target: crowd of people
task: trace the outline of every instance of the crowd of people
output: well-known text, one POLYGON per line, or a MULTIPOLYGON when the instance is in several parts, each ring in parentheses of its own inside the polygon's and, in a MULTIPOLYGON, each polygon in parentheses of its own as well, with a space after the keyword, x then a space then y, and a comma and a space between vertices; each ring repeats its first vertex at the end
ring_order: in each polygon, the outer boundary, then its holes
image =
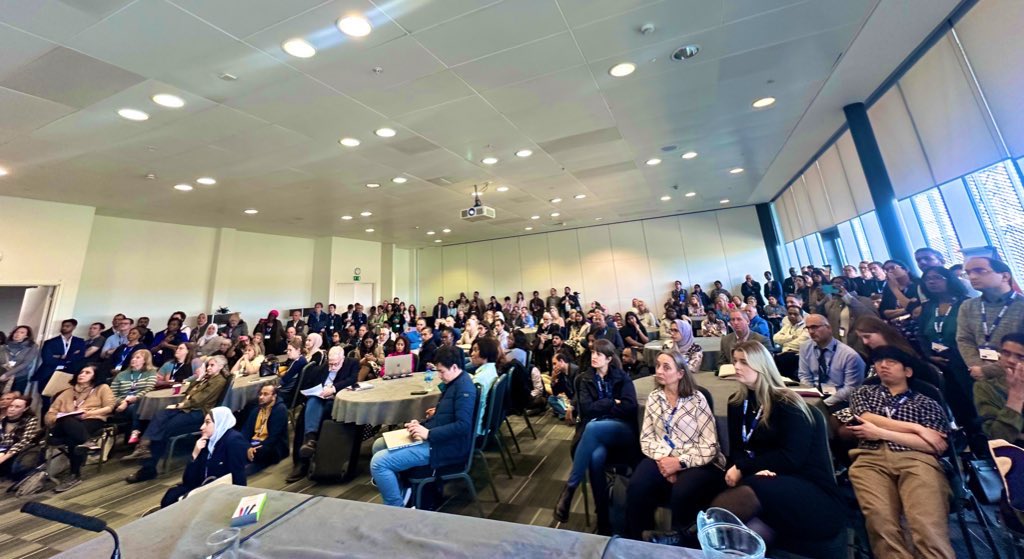
POLYGON ((201 431, 183 481, 164 496, 166 506, 213 476, 230 474, 235 483, 245 484, 246 474, 293 456, 292 482, 306 475, 335 394, 359 382, 385 375, 386 358, 412 354, 415 371, 438 370, 443 388, 439 403, 423 418, 400 426, 422 444, 391 450, 380 440, 374 442, 371 473, 385 504, 400 506, 410 501, 404 472, 464 463, 482 426, 488 393, 500 375, 516 374, 526 389, 513 405, 531 414, 549 413, 574 426, 571 473, 552 511, 555 521, 567 522, 574 494, 585 478, 590 480, 600 534, 613 532, 605 470, 613 464, 628 469, 625 536, 694 546, 693 520, 697 511, 714 505, 731 511, 771 543, 831 540, 846 528, 845 506, 833 468, 837 465, 855 492, 875 556, 912 556, 900 527, 904 517, 913 548, 924 557, 954 557, 947 530, 949 486, 940 464, 952 420, 973 436, 972 447, 981 447, 986 437, 1018 445, 1024 437, 1024 302, 1005 263, 981 256, 947 268, 940 253, 924 247, 914 254, 919 275, 903 261, 863 262, 834 274, 829 266, 792 269, 782 282, 765 271, 763 285, 748 274, 735 296, 717 280, 709 293, 677 283, 658 313, 636 298, 629 309, 609 309, 595 300, 584 308, 580 294, 569 288, 503 297, 460 296, 422 311, 396 298, 368 308, 354 302, 343 311, 317 303, 307 316, 294 310, 285 324, 274 310, 250 329, 237 313, 220 325, 201 312, 190 326, 184 312, 173 313, 161 331, 150 331, 148 319, 116 315, 110 325, 92 323, 85 338, 74 336, 78 322, 65 319, 58 335, 39 344, 29 326, 16 326, 0 347, 0 473, 17 480, 39 464, 44 431, 63 442, 71 463, 70 474, 56 489, 65 492, 80 481, 82 464, 98 432, 113 419, 125 425, 126 441, 135 448, 124 458, 142 463, 129 482, 151 479, 171 437, 201 431), (735 374, 738 389, 728 403, 728 432, 719 434, 708 394, 696 382, 702 364, 735 374), (279 379, 263 388, 238 430, 235 416, 219 403, 233 376, 261 375, 268 369, 279 379), (137 411, 149 390, 184 384, 185 400, 145 421, 137 411), (664 504, 672 510, 672 532, 654 532, 654 509, 664 504), (642 410, 633 381, 652 375, 656 386, 642 410), (721 337, 717 360, 706 363, 700 337, 721 337), (788 386, 815 387, 820 398, 808 402, 788 386), (659 339, 657 359, 645 363, 644 348, 659 339), (294 438, 289 441, 288 414, 297 413, 294 438), (58 372, 66 386, 46 389, 58 372))

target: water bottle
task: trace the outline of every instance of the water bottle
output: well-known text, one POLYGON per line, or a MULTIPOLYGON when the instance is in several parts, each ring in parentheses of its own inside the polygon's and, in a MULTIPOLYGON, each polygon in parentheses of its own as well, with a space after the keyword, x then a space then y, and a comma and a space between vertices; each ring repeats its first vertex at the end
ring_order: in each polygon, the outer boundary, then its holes
POLYGON ((425 384, 425 389, 429 392, 433 388, 434 372, 433 368, 427 367, 425 371, 425 378, 424 376, 425 384))

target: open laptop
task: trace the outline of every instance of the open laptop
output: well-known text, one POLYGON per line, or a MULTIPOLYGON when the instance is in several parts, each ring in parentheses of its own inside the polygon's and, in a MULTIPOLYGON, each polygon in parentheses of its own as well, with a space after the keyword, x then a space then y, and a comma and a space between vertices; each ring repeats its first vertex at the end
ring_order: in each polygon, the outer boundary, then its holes
POLYGON ((413 355, 410 354, 385 357, 384 369, 386 377, 393 377, 399 375, 404 375, 412 373, 413 369, 413 355))

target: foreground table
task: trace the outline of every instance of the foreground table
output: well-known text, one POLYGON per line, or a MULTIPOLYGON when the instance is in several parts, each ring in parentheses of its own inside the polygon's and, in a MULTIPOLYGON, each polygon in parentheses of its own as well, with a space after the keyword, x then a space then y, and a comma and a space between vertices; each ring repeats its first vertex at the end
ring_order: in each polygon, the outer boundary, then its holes
MULTIPOLYGON (((123 557, 197 558, 209 555, 204 542, 212 532, 228 526, 232 511, 242 497, 262 493, 268 493, 268 500, 260 521, 241 530, 242 556, 251 558, 400 557, 532 558, 537 557, 593 558, 602 557, 624 558, 639 557, 698 559, 702 556, 699 550, 670 547, 570 531, 441 513, 389 507, 376 504, 245 487, 219 486, 119 528, 123 557)), ((57 556, 70 559, 108 559, 112 550, 112 540, 107 534, 101 535, 57 556)))
POLYGON ((427 394, 411 394, 416 391, 425 391, 424 373, 415 373, 409 377, 390 380, 377 379, 369 382, 374 388, 360 391, 342 390, 336 394, 332 410, 332 418, 337 421, 362 425, 401 425, 411 420, 424 418, 427 409, 436 406, 440 396, 440 391, 437 386, 438 375, 427 394))

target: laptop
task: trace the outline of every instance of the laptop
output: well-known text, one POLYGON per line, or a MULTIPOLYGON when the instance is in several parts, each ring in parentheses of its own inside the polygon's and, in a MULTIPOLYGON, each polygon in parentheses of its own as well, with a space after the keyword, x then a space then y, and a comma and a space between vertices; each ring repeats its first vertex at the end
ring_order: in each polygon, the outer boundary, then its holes
POLYGON ((410 354, 385 357, 384 370, 387 377, 393 377, 399 375, 407 375, 412 373, 413 365, 413 355, 410 354))

